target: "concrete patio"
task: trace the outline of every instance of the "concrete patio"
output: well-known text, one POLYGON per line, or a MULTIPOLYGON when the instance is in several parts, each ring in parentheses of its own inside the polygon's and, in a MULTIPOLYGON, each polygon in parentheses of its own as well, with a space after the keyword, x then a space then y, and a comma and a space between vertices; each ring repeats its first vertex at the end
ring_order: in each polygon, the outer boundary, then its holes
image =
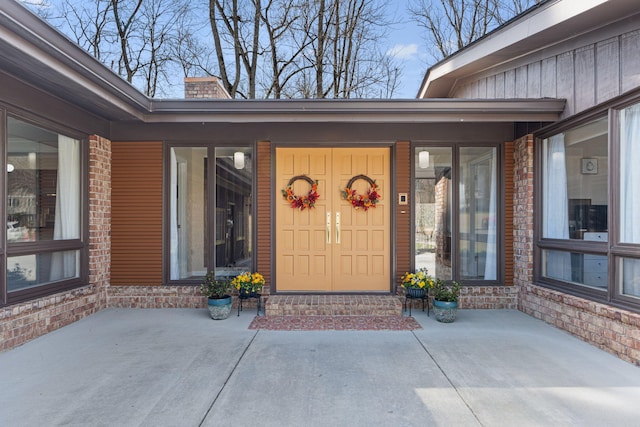
POLYGON ((246 329, 256 313, 252 309, 223 321, 211 321, 206 310, 170 309, 143 310, 108 309, 0 355, 0 426, 82 425, 99 426, 214 426, 223 425, 246 426, 471 426, 565 426, 638 425, 640 414, 640 369, 518 311, 463 310, 454 324, 441 324, 416 309, 414 315, 424 328, 416 331, 258 331, 246 329))

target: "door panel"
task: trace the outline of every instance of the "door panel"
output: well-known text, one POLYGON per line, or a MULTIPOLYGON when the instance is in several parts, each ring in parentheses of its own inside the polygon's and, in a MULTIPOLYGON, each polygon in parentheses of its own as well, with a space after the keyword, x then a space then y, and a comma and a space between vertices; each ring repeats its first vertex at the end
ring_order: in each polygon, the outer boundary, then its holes
MULTIPOLYGON (((276 265, 277 289, 284 291, 331 291, 331 280, 326 278, 331 269, 329 264, 331 260, 326 241, 327 183, 330 178, 331 149, 276 148, 276 191, 286 188, 289 180, 294 176, 305 174, 318 182, 319 197, 313 209, 298 210, 293 208, 278 194, 276 204, 276 265)), ((298 179, 293 185, 294 194, 302 196, 307 194, 310 188, 307 182, 298 179)))
MULTIPOLYGON (((338 190, 333 196, 335 209, 340 212, 341 243, 333 245, 334 270, 332 279, 334 291, 390 291, 390 212, 389 195, 391 190, 390 181, 390 161, 388 148, 366 148, 362 149, 344 148, 334 148, 333 153, 337 171, 333 178, 337 181, 337 188, 344 189, 353 176, 363 174, 376 181, 381 197, 375 208, 366 211, 354 209, 348 202, 342 199, 338 190)), ((366 194, 370 184, 364 180, 356 180, 351 188, 357 190, 358 194, 366 194)))
MULTIPOLYGON (((276 181, 277 191, 286 187, 290 178, 299 175, 306 175, 318 182, 319 197, 313 209, 298 210, 293 208, 281 197, 276 203, 276 286, 279 291, 339 292, 360 291, 390 291, 390 207, 388 195, 390 190, 390 169, 389 148, 367 148, 363 149, 347 148, 276 148, 276 181), (367 175, 378 184, 382 197, 376 207, 366 211, 356 210, 342 198, 340 192, 352 177, 360 174, 367 175)), ((309 183, 299 180, 293 184, 294 194, 301 196, 306 195, 309 190, 309 183)), ((370 185, 364 180, 358 180, 351 186, 361 194, 365 194, 370 185)))

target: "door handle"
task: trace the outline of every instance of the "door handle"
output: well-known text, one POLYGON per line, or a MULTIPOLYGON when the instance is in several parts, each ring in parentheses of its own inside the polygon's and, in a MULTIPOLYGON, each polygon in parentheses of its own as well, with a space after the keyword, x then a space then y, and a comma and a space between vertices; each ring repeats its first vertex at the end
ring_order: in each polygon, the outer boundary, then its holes
POLYGON ((336 244, 340 244, 341 237, 340 234, 340 212, 336 212, 336 244))
POLYGON ((331 244, 331 212, 327 212, 326 215, 326 242, 327 244, 331 244))

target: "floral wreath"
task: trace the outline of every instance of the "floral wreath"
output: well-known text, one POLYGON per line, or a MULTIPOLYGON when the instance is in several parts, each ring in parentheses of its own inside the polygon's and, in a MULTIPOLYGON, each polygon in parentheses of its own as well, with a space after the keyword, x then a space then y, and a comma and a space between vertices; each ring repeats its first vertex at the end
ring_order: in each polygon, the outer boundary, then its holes
POLYGON ((365 212, 370 208, 375 208, 380 199, 380 195, 377 190, 378 187, 375 181, 365 175, 356 175, 350 179, 345 188, 341 193, 342 197, 350 203, 356 210, 362 208, 365 212), (360 179, 363 179, 369 183, 370 187, 367 191, 366 195, 358 195, 356 191, 351 188, 354 182, 360 179))
POLYGON ((319 195, 317 191, 318 181, 312 179, 305 175, 299 175, 291 178, 288 183, 285 189, 281 190, 283 197, 285 198, 292 208, 303 210, 306 208, 310 209, 314 207, 315 203, 319 198, 319 195), (310 184, 311 188, 306 196, 299 196, 294 193, 292 186, 297 180, 303 180, 310 184))

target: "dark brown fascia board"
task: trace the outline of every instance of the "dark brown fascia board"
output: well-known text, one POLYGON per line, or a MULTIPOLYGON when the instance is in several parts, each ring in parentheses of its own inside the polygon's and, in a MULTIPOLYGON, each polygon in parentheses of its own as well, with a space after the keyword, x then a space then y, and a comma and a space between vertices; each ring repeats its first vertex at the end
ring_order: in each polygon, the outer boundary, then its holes
POLYGON ((565 107, 565 100, 559 99, 471 100, 467 99, 386 100, 343 100, 153 100, 151 104, 151 113, 145 116, 144 123, 167 123, 246 123, 347 122, 357 123, 368 122, 410 123, 443 122, 550 122, 558 120, 565 107))
MULTIPOLYGON (((145 112, 149 110, 150 99, 66 37, 23 6, 13 0, 2 0, 3 4, 0 10, 0 39, 29 57, 41 64, 43 68, 40 72, 58 73, 76 85, 81 84, 84 89, 97 97, 108 100, 120 113, 124 117, 141 119, 145 112)), ((33 70, 25 70, 26 75, 33 70)), ((28 81, 28 77, 20 76, 28 81)))

